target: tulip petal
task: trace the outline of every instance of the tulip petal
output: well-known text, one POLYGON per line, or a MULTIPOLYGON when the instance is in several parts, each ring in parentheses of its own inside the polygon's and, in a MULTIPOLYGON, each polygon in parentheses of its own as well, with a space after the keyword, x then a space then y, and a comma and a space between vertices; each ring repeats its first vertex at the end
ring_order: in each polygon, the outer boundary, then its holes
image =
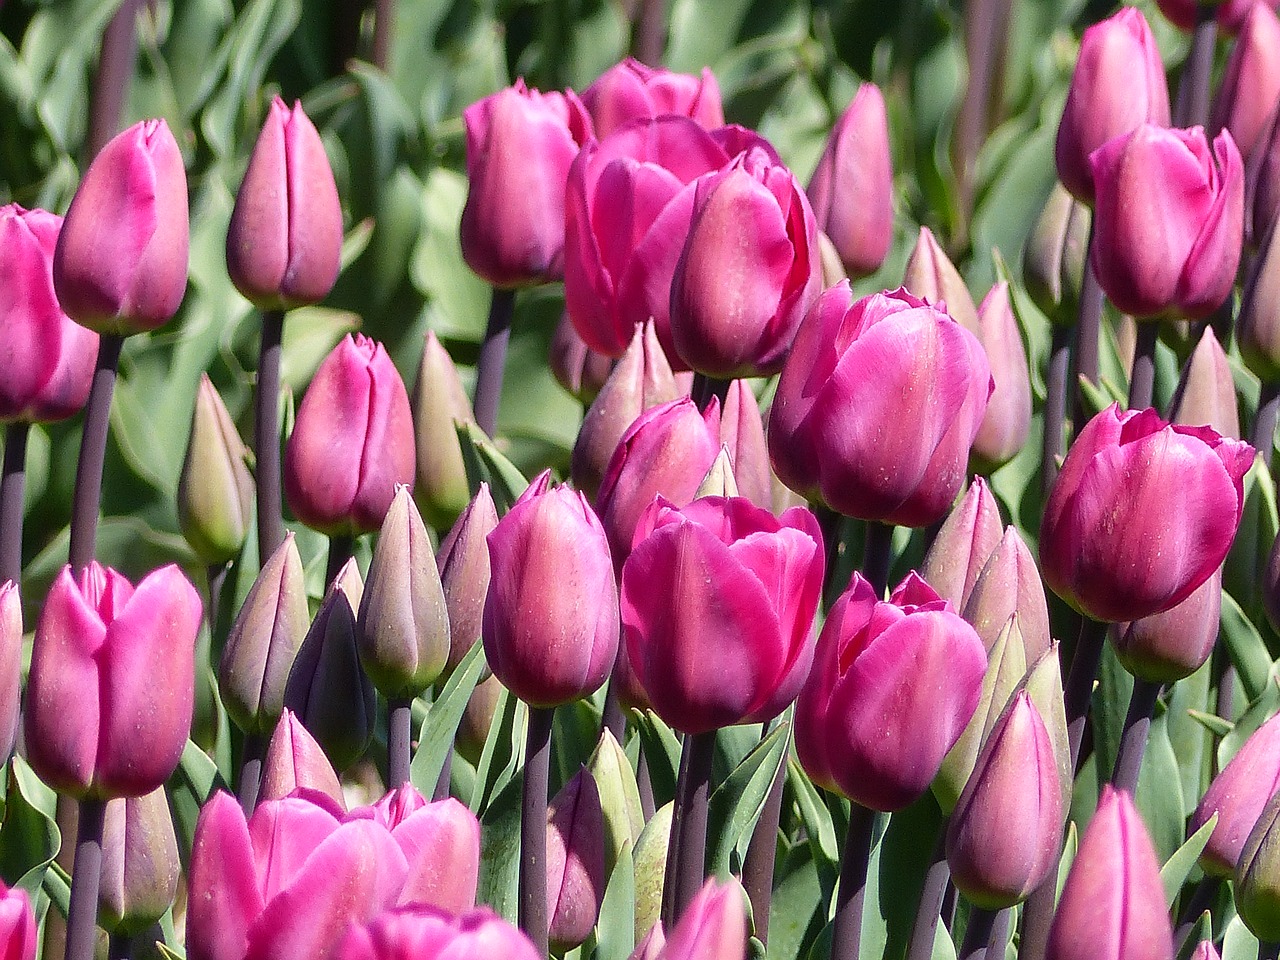
POLYGON ((242 960, 245 954, 250 926, 262 910, 263 900, 259 890, 248 827, 237 799, 220 790, 212 796, 201 811, 196 828, 190 862, 189 891, 186 924, 186 950, 191 960, 242 960))

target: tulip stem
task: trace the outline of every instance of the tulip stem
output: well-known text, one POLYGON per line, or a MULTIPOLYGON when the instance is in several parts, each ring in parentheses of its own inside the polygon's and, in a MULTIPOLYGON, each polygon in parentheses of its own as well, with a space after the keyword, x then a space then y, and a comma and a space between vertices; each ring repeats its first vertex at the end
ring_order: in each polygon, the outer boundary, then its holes
POLYGON ((109 935, 108 944, 108 960, 129 960, 132 954, 133 938, 126 934, 116 932, 109 935))
POLYGON ((1280 957, 1280 941, 1275 942, 1259 942, 1258 955, 1259 960, 1278 960, 1280 957))
POLYGON ((100 338, 95 371, 87 403, 74 489, 70 530, 69 562, 77 575, 95 558, 96 536, 101 499, 101 489, 112 398, 123 337, 105 333, 100 338))
POLYGON ((255 403, 254 446, 259 565, 264 563, 284 541, 281 478, 279 425, 279 398, 284 310, 271 310, 263 312, 255 403))
POLYGON ((1006 946, 1009 942, 1014 913, 1014 907, 1004 907, 997 912, 987 944, 987 957, 991 960, 1003 960, 1006 954, 1006 946))
MULTIPOLYGON (((783 757, 752 835, 745 857, 742 880, 752 907, 756 938, 767 947, 772 891, 776 861, 778 833, 787 766, 787 752, 783 757)), ((786 751, 790 750, 789 732, 786 751)))
POLYGON ((520 927, 531 940, 539 957, 548 956, 548 917, 546 859, 546 824, 551 731, 554 709, 529 706, 522 796, 519 921, 520 927))
POLYGON ((1087 251, 1083 270, 1076 335, 1075 354, 1076 384, 1073 421, 1078 429, 1090 419, 1087 410, 1087 401, 1081 384, 1083 380, 1095 385, 1099 378, 1099 344, 1104 295, 1092 265, 1092 255, 1096 234, 1095 228, 1091 225, 1087 251))
POLYGON ((998 911, 980 907, 974 905, 969 912, 964 939, 956 960, 983 960, 987 955, 987 948, 992 935, 998 911))
POLYGON ((845 520, 843 516, 821 502, 814 502, 811 507, 818 521, 823 538, 825 555, 825 568, 822 601, 823 611, 829 610, 843 591, 839 578, 838 568, 840 557, 841 537, 845 520))
POLYGON ((1134 684, 1112 777, 1112 785, 1135 795, 1147 742, 1149 730, 1162 685, 1136 677, 1134 684))
POLYGON ((625 735, 626 718, 618 699, 616 691, 616 679, 611 679, 607 689, 602 711, 601 726, 603 730, 608 730, 621 745, 625 735))
POLYGON ((1082 617, 1080 633, 1069 670, 1064 690, 1064 705, 1068 728, 1071 769, 1075 770, 1078 760, 1094 684, 1108 628, 1107 624, 1088 617, 1082 617))
POLYGON ((656 67, 660 66, 667 39, 666 8, 668 0, 640 0, 636 19, 633 30, 631 49, 635 58, 649 66, 656 67))
POLYGON ((382 72, 389 72, 391 47, 396 6, 395 0, 374 0, 374 26, 371 53, 371 63, 382 72))
POLYGON ((329 539, 329 549, 326 574, 326 588, 333 583, 345 565, 354 556, 354 537, 349 534, 332 534, 329 539))
POLYGON ((1044 412, 1044 429, 1041 468, 1041 485, 1043 497, 1047 498, 1058 473, 1058 459, 1065 451, 1065 437, 1067 388, 1070 365, 1070 328, 1056 324, 1053 328, 1051 351, 1048 365, 1047 390, 1044 412))
POLYGON ((16 585, 20 585, 22 565, 22 540, 24 509, 26 450, 30 424, 19 420, 6 426, 4 444, 3 473, 0 477, 0 581, 11 581, 16 585))
POLYGON ((1209 116, 1210 84, 1217 33, 1216 15, 1217 3, 1201 1, 1197 5, 1197 22, 1193 32, 1191 47, 1185 62, 1175 102, 1174 127, 1207 126, 1209 116))
POLYGON ((1280 381, 1265 380, 1262 385, 1259 403, 1253 425, 1252 444, 1261 456, 1265 465, 1270 469, 1274 448, 1274 440, 1277 421, 1277 414, 1280 409, 1280 381))
POLYGON ((494 288, 486 332, 480 350, 476 372, 476 382, 473 408, 477 424, 486 435, 492 438, 495 434, 503 381, 506 354, 514 312, 515 290, 494 288))
POLYGON ((1157 322, 1137 322, 1137 338, 1130 379, 1128 405, 1131 410, 1142 410, 1152 406, 1154 393, 1155 357, 1159 329, 1157 322))
POLYGON ((451 750, 446 754, 431 800, 436 801, 447 799, 450 795, 452 782, 452 765, 453 751, 451 750))
POLYGON ((93 85, 89 115, 89 127, 85 142, 86 166, 118 131, 122 114, 137 61, 137 17, 143 6, 142 0, 123 0, 103 30, 97 70, 93 85))
POLYGON ((931 960, 943 901, 950 878, 949 864, 945 852, 945 840, 947 828, 947 821, 945 817, 940 828, 925 876, 920 898, 905 960, 931 960))
POLYGON ((722 411, 729 390, 733 381, 729 379, 723 379, 712 377, 699 373, 695 373, 691 390, 691 397, 700 411, 704 413, 713 397, 717 399, 722 411))
POLYGON ((1044 960, 1046 955, 1049 930, 1056 908, 1058 869, 1056 865, 1026 900, 1023 910, 1022 932, 1019 947, 1019 960, 1044 960))
POLYGON ((715 730, 685 736, 682 753, 682 760, 673 815, 672 836, 675 850, 669 850, 665 878, 662 915, 666 929, 672 929, 704 881, 709 790, 715 743, 715 730))
POLYGON ((257 733, 247 733, 244 738, 242 749, 238 785, 238 799, 246 817, 250 817, 256 805, 260 790, 263 761, 267 744, 263 736, 257 733))
POLYGON ((103 838, 106 802, 98 799, 84 799, 79 802, 79 818, 71 884, 65 947, 65 960, 93 960, 96 937, 96 924, 103 853, 103 838))
POLYGON ((859 960, 862 923, 868 868, 877 813, 853 800, 850 807, 850 819, 845 840, 836 904, 831 952, 831 960, 859 960))
POLYGON ((877 599, 883 599, 888 585, 892 556, 892 540, 895 526, 877 521, 868 521, 866 527, 866 538, 862 565, 864 576, 875 591, 877 599))
POLYGON ((409 781, 411 758, 411 724, 412 698, 391 698, 388 703, 388 771, 387 786, 389 790, 395 790, 409 781))

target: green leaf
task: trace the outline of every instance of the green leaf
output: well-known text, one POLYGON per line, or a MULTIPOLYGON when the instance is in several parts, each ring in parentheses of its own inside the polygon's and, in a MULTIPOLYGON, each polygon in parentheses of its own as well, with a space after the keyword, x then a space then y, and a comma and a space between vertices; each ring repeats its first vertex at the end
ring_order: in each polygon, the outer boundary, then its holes
POLYGON ((446 761, 452 750, 457 729, 473 690, 486 665, 482 643, 476 643, 454 671, 431 706, 420 728, 418 746, 410 765, 410 778, 415 787, 426 796, 431 795, 446 761))
POLYGON ((1237 719, 1230 732, 1221 741, 1218 746, 1218 769, 1223 769, 1243 744, 1257 729, 1280 709, 1280 690, 1273 676, 1257 699, 1253 701, 1237 719))
POLYGON ((764 737, 729 776, 716 788, 709 800, 707 837, 710 850, 709 869, 720 875, 726 874, 739 865, 732 862, 734 853, 745 840, 749 840, 775 779, 785 760, 789 745, 790 723, 785 720, 764 737))
POLYGON ((681 753, 681 746, 673 731, 651 711, 636 711, 631 713, 647 762, 656 805, 661 806, 674 797, 681 753))
POLYGON ((491 727, 477 769, 476 784, 469 805, 480 816, 492 800, 513 778, 524 742, 528 708, 504 688, 501 692, 494 722, 491 727))
POLYGON ((33 897, 41 886, 46 870, 57 854, 61 843, 61 836, 56 820, 56 794, 38 779, 22 757, 14 755, 7 770, 9 780, 3 824, 0 834, 0 877, 10 886, 19 886, 33 897))
POLYGON ((1231 594, 1225 591, 1222 595, 1221 618, 1222 638, 1249 701, 1254 701, 1260 696, 1268 684, 1272 666, 1272 660, 1265 643, 1257 629, 1231 594))
POLYGON ((1247 928, 1238 916, 1233 916, 1224 934, 1223 944, 1221 952, 1221 960, 1257 960, 1259 953, 1259 943, 1257 939, 1247 928))
POLYGON ((500 915, 509 921, 516 922, 518 909, 518 882, 520 851, 521 780, 509 779, 487 806, 481 818, 481 853, 477 892, 477 903, 487 903, 500 915))
POLYGON ((778 869, 782 879, 776 883, 772 896, 769 924, 768 960, 797 960, 807 954, 826 919, 821 884, 810 844, 800 843, 790 849, 778 869))
POLYGON ((1162 866, 1160 873, 1167 906, 1171 908, 1188 876, 1191 872, 1209 840, 1218 820, 1217 812, 1183 844, 1162 866))
POLYGON ((793 757, 788 763, 788 782, 792 788, 801 814, 801 820, 811 843, 829 866, 840 864, 840 852, 834 825, 829 811, 817 789, 793 757))
POLYGON ((602 902, 596 929, 598 944, 594 956, 595 960, 628 960, 635 946, 634 930, 635 922, 635 886, 634 869, 630 842, 625 840, 608 882, 602 902))
POLYGON ((1230 733, 1234 726, 1232 722, 1216 715, 1196 710, 1189 710, 1188 715, 1200 724, 1216 738, 1220 739, 1230 733))
POLYGON ((189 739, 185 746, 177 768, 169 780, 168 787, 175 828, 179 842, 179 849, 185 865, 193 842, 195 828, 200 811, 210 795, 217 789, 229 789, 219 774, 216 764, 195 744, 189 739))
POLYGON ((64 919, 68 916, 70 895, 71 877, 59 863, 52 861, 43 875, 41 889, 49 898, 51 904, 64 919))
POLYGON ((511 507, 529 484, 520 472, 493 444, 478 427, 470 423, 458 423, 457 430, 470 489, 474 497, 482 482, 488 483, 498 514, 502 515, 511 507))

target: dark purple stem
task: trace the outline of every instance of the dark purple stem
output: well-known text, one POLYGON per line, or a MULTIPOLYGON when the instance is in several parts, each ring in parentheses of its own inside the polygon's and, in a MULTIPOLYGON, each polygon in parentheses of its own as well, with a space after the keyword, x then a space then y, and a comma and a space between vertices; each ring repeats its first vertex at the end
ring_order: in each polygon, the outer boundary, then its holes
POLYGON ((1058 459, 1065 451, 1065 424, 1070 366, 1070 352, 1071 328, 1055 324, 1053 328, 1053 336, 1047 376, 1047 394, 1044 411, 1044 429, 1041 466, 1042 493, 1047 498, 1058 472, 1058 459))
POLYGON ((395 790, 410 780, 411 749, 411 730, 412 698, 391 698, 388 703, 388 773, 387 786, 389 790, 395 790))
POLYGON ((850 819, 846 835, 837 894, 830 960, 859 960, 862 924, 868 869, 874 830, 877 816, 876 812, 853 801, 850 810, 850 819))
POLYGON ((1131 374, 1128 404, 1130 410, 1142 410, 1152 406, 1154 391, 1155 367, 1155 355, 1159 332, 1157 323, 1150 321, 1137 323, 1137 338, 1131 374))
POLYGON ((537 957, 548 956, 548 911, 546 878, 546 821, 551 732, 554 713, 552 708, 529 707, 521 814, 521 853, 519 883, 519 926, 533 942, 537 957))
POLYGON ((238 800, 246 817, 251 815, 257 803, 261 784, 263 762, 268 744, 266 738, 257 733, 247 733, 244 738, 238 784, 238 800))
POLYGON ((326 581, 326 588, 333 583, 347 562, 352 558, 354 549, 354 538, 349 534, 332 534, 329 539, 329 550, 327 562, 326 581))
POLYGON ((504 375, 505 359, 514 312, 515 290, 494 288, 486 332, 480 351, 477 365, 475 394, 473 406, 477 424, 486 435, 492 438, 495 434, 504 375))
POLYGON ((1210 85, 1217 31, 1216 16, 1217 3, 1200 2, 1197 7, 1197 23, 1193 33, 1191 48, 1185 63, 1175 103, 1174 127, 1207 126, 1209 117, 1210 85))
POLYGON ((862 565, 864 576, 875 591, 877 598, 883 598, 888 582, 892 558, 892 541, 894 525, 869 520, 866 525, 866 538, 862 565))
POLYGON ((1136 791, 1150 727, 1161 688, 1160 684, 1136 678, 1124 724, 1121 741, 1112 776, 1112 785, 1133 795, 1136 791))
POLYGON ((928 865, 905 960, 930 960, 933 954, 933 948, 944 898, 950 878, 949 866, 945 851, 945 839, 948 823, 944 818, 928 865))
POLYGON ((384 73, 389 70, 391 48, 396 9, 396 0, 375 0, 375 15, 371 57, 372 64, 384 73))
POLYGON ((1104 295, 1092 265, 1092 254, 1096 231, 1091 227, 1087 254, 1084 266, 1076 331, 1075 368, 1077 379, 1073 418, 1077 432, 1089 418, 1087 413, 1088 407, 1079 382, 1082 378, 1095 385, 1099 378, 1099 344, 1104 295))
POLYGON ((987 955, 988 944, 992 935, 998 911, 975 906, 970 909, 964 938, 956 960, 984 960, 987 955))
POLYGON ((118 133, 137 60, 137 17, 143 6, 142 0, 123 0, 103 31, 98 64, 92 89, 89 116, 89 125, 85 145, 86 162, 92 160, 106 143, 118 133))
POLYGON ((743 868, 742 881, 751 904, 755 928, 754 936, 767 946, 772 892, 776 859, 778 835, 788 758, 784 754, 748 846, 743 868))
POLYGON ((29 423, 18 421, 6 425, 4 444, 3 471, 0 481, 0 581, 11 581, 20 587, 22 566, 22 541, 24 513, 26 447, 29 431, 29 423))
POLYGON ((76 475, 70 529, 69 559, 73 572, 78 575, 94 558, 110 410, 123 337, 106 333, 100 337, 96 367, 87 404, 76 475))
POLYGON ((103 836, 106 802, 98 799, 86 799, 79 802, 79 817, 67 923, 65 960, 93 960, 96 937, 96 924, 103 853, 103 836))
POLYGON ((1068 729, 1071 764, 1073 771, 1077 764, 1086 720, 1088 715, 1093 686, 1099 665, 1108 627, 1106 623, 1083 617, 1078 641, 1064 688, 1064 703, 1068 729))
POLYGON ((703 883, 706 875, 705 862, 709 795, 715 740, 715 730, 685 736, 683 750, 688 756, 688 763, 682 763, 681 776, 677 788, 675 814, 680 821, 673 876, 670 869, 672 863, 669 857, 666 884, 672 891, 668 929, 677 922, 703 883))
POLYGON ((652 67, 660 67, 667 40, 667 0, 639 0, 638 13, 632 36, 632 53, 636 59, 652 67))
POLYGON ((691 390, 691 397, 700 411, 705 412, 713 397, 717 399, 722 411, 729 388, 732 384, 732 380, 710 377, 700 373, 695 373, 691 390))
POLYGON ((284 312, 279 310, 263 312, 255 403, 254 442, 259 563, 263 565, 285 539, 282 509, 279 421, 279 392, 284 312))

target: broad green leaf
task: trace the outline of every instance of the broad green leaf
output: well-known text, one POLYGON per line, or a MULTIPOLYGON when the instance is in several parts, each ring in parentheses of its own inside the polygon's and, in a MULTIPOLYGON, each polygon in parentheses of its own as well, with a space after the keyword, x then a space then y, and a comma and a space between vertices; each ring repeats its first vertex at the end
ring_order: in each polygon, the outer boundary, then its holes
POLYGON ((1171 908, 1187 878, 1207 844, 1218 821, 1217 812, 1198 830, 1163 864, 1160 873, 1167 906, 1171 908))
POLYGON ((520 855, 521 784, 520 779, 509 779, 487 806, 481 818, 481 853, 476 902, 488 904, 501 916, 513 923, 517 921, 519 863, 520 855))
POLYGON ((793 757, 788 763, 788 781, 794 792, 804 826, 810 842, 828 865, 838 865, 840 861, 839 845, 831 816, 817 789, 793 757))
POLYGON ((802 842, 791 848, 779 867, 781 880, 777 881, 772 894, 769 924, 768 960, 797 960, 806 955, 826 919, 821 885, 810 845, 802 842))
POLYGON ((743 760, 738 766, 713 792, 709 801, 707 837, 710 854, 707 868, 722 876, 738 867, 733 858, 735 851, 740 851, 749 840, 775 779, 785 760, 790 741, 790 723, 785 721, 773 729, 743 760))
POLYGON ((1221 953, 1221 960, 1256 960, 1259 956, 1259 943, 1257 939, 1247 928, 1238 916, 1233 916, 1225 931, 1221 953))
POLYGON ((457 428, 469 485, 473 495, 478 491, 481 483, 488 483, 498 514, 502 515, 513 505, 528 484, 517 468, 500 452, 478 427, 470 423, 458 423, 457 428))
POLYGON ((503 688, 488 738, 483 749, 477 771, 476 784, 469 805, 473 812, 481 816, 493 798, 512 780, 519 761, 524 743, 527 717, 527 707, 503 688))
POLYGON ((1225 591, 1222 596, 1221 617, 1221 631, 1222 639, 1244 689, 1247 698, 1251 703, 1260 696, 1268 685, 1272 667, 1272 658, 1262 637, 1231 594, 1225 591))
POLYGON ((71 878, 67 871, 56 861, 51 861, 42 877, 41 889, 48 897, 51 905, 64 918, 68 917, 70 893, 71 878))
POLYGON ((609 878, 601 905, 596 932, 598 945, 594 956, 595 960, 628 960, 635 946, 634 930, 635 926, 635 882, 633 861, 630 841, 625 841, 609 878))
POLYGON ((476 643, 454 671, 430 707, 420 728, 417 748, 410 765, 410 778, 415 787, 426 797, 432 794, 448 756, 452 752, 455 735, 471 694, 486 665, 482 643, 476 643))
POLYGON ((13 756, 6 770, 9 779, 3 823, 0 833, 0 879, 10 886, 19 886, 33 897, 40 888, 47 869, 59 851, 61 836, 56 820, 57 795, 40 781, 21 756, 13 756))
POLYGON ((648 768, 656 805, 661 806, 674 797, 681 753, 681 745, 674 732, 654 712, 634 710, 631 714, 643 751, 648 768))

